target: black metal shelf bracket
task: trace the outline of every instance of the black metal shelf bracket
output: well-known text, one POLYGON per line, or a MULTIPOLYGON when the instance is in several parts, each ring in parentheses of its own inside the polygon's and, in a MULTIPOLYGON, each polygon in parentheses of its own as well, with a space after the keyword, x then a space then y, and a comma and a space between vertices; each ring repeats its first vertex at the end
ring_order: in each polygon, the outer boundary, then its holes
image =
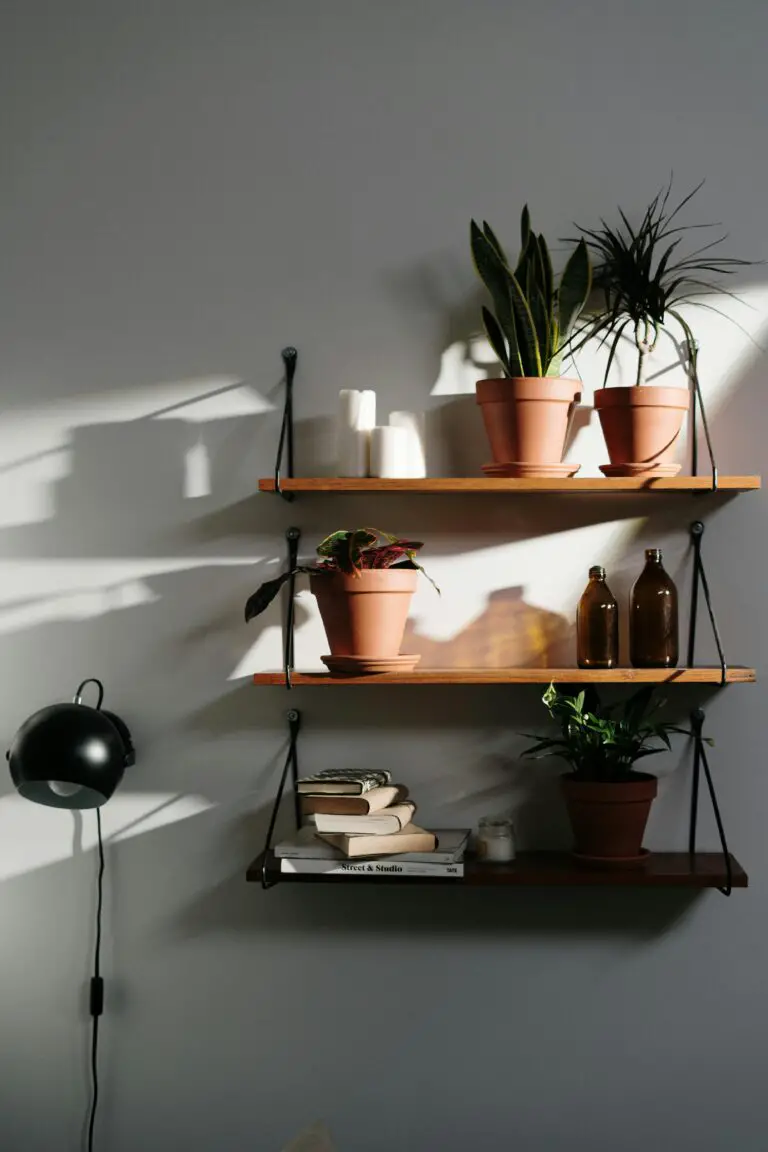
POLYGON ((281 484, 283 473, 283 456, 286 458, 286 474, 289 479, 294 477, 294 426, 293 403, 293 388, 298 356, 297 349, 291 345, 283 349, 281 354, 284 366, 285 399, 274 474, 275 492, 288 502, 294 499, 293 493, 283 491, 281 484))
POLYGON ((724 896, 730 896, 732 891, 732 872, 731 857, 724 829, 722 818, 706 751, 707 741, 703 734, 703 727, 705 719, 704 709, 698 708, 691 713, 691 720, 694 743, 694 754, 689 833, 689 852, 692 856, 696 851, 696 841, 701 769, 703 769, 716 823, 725 865, 726 879, 725 886, 718 889, 724 896))
POLYGON ((289 691, 292 687, 291 674, 295 666, 295 597, 296 569, 298 562, 298 549, 301 532, 298 527, 291 527, 286 530, 287 554, 287 570, 290 574, 287 585, 287 595, 283 642, 283 665, 285 686, 289 691))
POLYGON ((298 740, 301 724, 301 718, 299 710, 291 709, 286 714, 289 732, 289 745, 278 788, 271 814, 265 841, 262 862, 261 883, 264 890, 271 888, 277 881, 269 877, 267 867, 267 859, 270 850, 278 815, 288 776, 290 770, 293 785, 294 809, 296 828, 300 828, 300 817, 299 796, 296 790, 296 785, 298 778, 298 740))
POLYGON ((706 571, 702 557, 702 542, 705 526, 701 520, 694 520, 690 526, 690 533, 694 559, 688 639, 687 661, 688 667, 693 667, 695 662, 695 649, 699 599, 699 587, 703 590, 706 605, 717 649, 721 673, 721 685, 727 682, 727 666, 722 643, 712 603, 706 571))
POLYGON ((700 415, 705 437, 710 463, 712 482, 712 491, 717 491, 719 486, 719 474, 716 462, 705 408, 701 391, 698 373, 698 361, 699 345, 697 341, 690 339, 686 342, 687 352, 687 371, 691 384, 692 398, 691 402, 692 424, 692 437, 691 454, 692 472, 694 476, 698 475, 698 436, 697 422, 700 415))

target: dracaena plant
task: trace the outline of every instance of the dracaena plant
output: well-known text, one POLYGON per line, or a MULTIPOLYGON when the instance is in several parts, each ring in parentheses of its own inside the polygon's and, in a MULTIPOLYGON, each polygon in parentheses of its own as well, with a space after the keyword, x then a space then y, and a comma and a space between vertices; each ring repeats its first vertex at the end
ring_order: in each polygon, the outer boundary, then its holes
POLYGON ((580 239, 568 260, 557 284, 548 248, 544 235, 535 233, 531 227, 529 209, 525 206, 521 218, 521 249, 516 265, 512 265, 490 225, 484 221, 481 228, 473 219, 470 230, 471 249, 476 271, 490 294, 494 311, 482 307, 483 323, 490 343, 508 377, 558 377, 573 328, 584 307, 591 290, 591 266, 586 243, 580 239))
POLYGON ((245 621, 249 621, 262 613, 274 599, 284 584, 294 575, 342 572, 357 577, 363 570, 400 568, 420 570, 435 586, 415 557, 423 546, 422 542, 405 539, 372 528, 361 528, 353 530, 338 530, 323 540, 317 549, 318 561, 309 565, 299 565, 264 583, 249 597, 245 607, 245 621))
POLYGON ((607 384, 619 343, 626 332, 633 339, 637 353, 636 385, 645 383, 649 356, 656 350, 660 333, 672 322, 681 334, 689 371, 694 381, 697 367, 697 343, 689 323, 678 310, 685 304, 719 311, 705 301, 708 296, 726 292, 720 279, 753 262, 719 255, 718 249, 727 236, 717 236, 685 253, 685 241, 691 232, 712 230, 716 224, 680 223, 680 214, 700 190, 704 181, 671 207, 672 179, 650 202, 640 222, 633 227, 624 211, 619 207, 620 224, 613 226, 602 220, 599 229, 578 227, 593 253, 595 264, 594 284, 601 301, 573 337, 570 350, 575 353, 587 342, 597 336, 609 349, 603 384, 607 384))
POLYGON ((559 734, 555 736, 523 734, 536 742, 522 754, 535 759, 555 757, 566 761, 576 779, 586 782, 619 782, 631 780, 635 774, 633 766, 640 760, 671 748, 670 733, 692 734, 686 729, 661 721, 656 717, 664 702, 654 696, 654 686, 647 686, 632 695, 620 710, 620 705, 603 706, 594 687, 573 694, 560 691, 551 683, 542 699, 552 719, 559 727, 559 734))

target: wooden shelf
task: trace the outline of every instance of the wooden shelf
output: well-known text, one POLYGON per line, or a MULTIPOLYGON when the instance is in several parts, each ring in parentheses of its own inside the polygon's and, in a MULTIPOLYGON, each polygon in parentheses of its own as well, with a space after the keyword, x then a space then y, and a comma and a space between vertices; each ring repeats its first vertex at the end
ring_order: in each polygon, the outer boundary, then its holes
MULTIPOLYGON (((405 885, 421 884, 472 887, 595 887, 704 889, 726 887, 727 877, 722 853, 651 853, 645 863, 638 867, 623 869, 606 869, 590 868, 578 862, 568 852, 524 852, 512 864, 486 864, 470 859, 465 861, 465 877, 377 876, 355 875, 339 876, 281 873, 279 861, 271 850, 267 855, 267 874, 270 881, 284 883, 329 883, 345 885, 386 883, 405 885)), ((733 888, 747 888, 748 875, 735 858, 730 856, 733 888)), ((261 882, 263 853, 249 867, 245 878, 251 882, 261 882)))
MULTIPOLYGON (((682 667, 671 669, 636 669, 623 667, 609 670, 586 670, 575 667, 557 668, 538 668, 510 668, 417 670, 409 673, 392 673, 358 676, 332 676, 326 672, 292 672, 291 681, 294 686, 349 685, 379 686, 388 685, 478 685, 501 684, 596 683, 721 684, 721 671, 719 667, 682 667)), ((727 670, 726 683, 753 683, 756 679, 755 669, 731 665, 727 670)), ((253 684, 285 686, 284 672, 276 671, 254 674, 253 684)))
MULTIPOLYGON (((660 492, 681 494, 711 491, 712 487, 711 476, 679 476, 649 479, 639 477, 604 478, 591 477, 564 479, 525 479, 470 477, 447 477, 419 479, 346 478, 332 477, 306 477, 281 480, 281 489, 286 492, 321 493, 350 493, 401 492, 429 494, 462 493, 573 494, 597 493, 608 494, 660 492)), ((762 477, 755 475, 719 476, 719 491, 742 492, 760 489, 762 477)), ((275 492, 275 478, 261 478, 258 483, 260 492, 275 492)))

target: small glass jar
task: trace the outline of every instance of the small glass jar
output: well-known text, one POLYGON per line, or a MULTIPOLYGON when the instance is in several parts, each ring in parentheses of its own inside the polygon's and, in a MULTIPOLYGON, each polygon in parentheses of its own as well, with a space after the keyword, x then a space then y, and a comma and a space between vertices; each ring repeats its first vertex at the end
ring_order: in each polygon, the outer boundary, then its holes
POLYGON ((494 863, 510 862, 515 859, 516 854, 514 828, 511 820, 504 817, 486 817, 479 820, 476 849, 478 858, 483 862, 494 863))

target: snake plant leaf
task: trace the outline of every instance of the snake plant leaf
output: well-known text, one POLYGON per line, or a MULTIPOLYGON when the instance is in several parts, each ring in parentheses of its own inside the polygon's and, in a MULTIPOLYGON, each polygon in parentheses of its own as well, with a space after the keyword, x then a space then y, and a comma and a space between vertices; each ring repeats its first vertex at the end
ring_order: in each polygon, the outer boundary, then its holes
POLYGON ((507 373, 511 377, 521 375, 516 340, 514 349, 515 367, 513 372, 512 363, 502 331, 495 317, 484 305, 482 311, 484 326, 488 339, 495 354, 507 373))
POLYGON ((592 278, 590 262, 586 244, 582 238, 569 258, 562 275, 558 295, 558 305, 560 338, 563 342, 567 341, 572 327, 585 305, 591 289, 592 278))
POLYGON ((542 370, 542 374, 546 374, 551 357, 550 330, 548 311, 542 291, 537 284, 533 284, 528 294, 528 300, 536 334, 540 355, 542 370))
POLYGON ((538 248, 543 271, 543 290, 549 308, 554 304, 554 274, 550 255, 544 235, 539 233, 537 238, 538 244, 538 248))
POLYGON ((533 318, 530 307, 523 291, 514 275, 510 275, 509 279, 511 300, 513 309, 518 340, 518 348, 524 376, 533 377, 541 377, 543 369, 540 350, 533 318))
POLYGON ((496 251, 500 259, 504 264, 508 264, 507 256, 502 245, 495 234, 493 230, 487 221, 483 221, 483 233, 488 241, 496 251))
POLYGON ((511 272, 499 255, 494 245, 485 235, 473 219, 470 226, 470 240, 472 256, 477 273, 492 297, 497 318, 504 332, 508 333, 513 324, 513 315, 510 282, 511 272))
POLYGON ((530 215, 527 203, 523 209, 521 215, 521 252, 525 252, 528 245, 531 230, 530 215))

